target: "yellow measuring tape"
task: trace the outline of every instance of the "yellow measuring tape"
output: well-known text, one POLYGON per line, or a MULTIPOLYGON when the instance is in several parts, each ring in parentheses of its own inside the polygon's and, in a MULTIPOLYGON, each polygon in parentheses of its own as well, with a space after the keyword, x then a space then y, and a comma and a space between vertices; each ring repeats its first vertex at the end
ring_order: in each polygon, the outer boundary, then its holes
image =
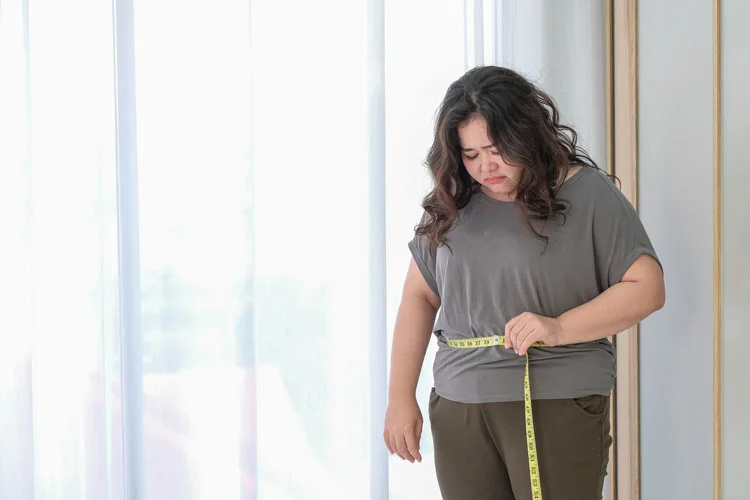
MULTIPOLYGON (((527 441, 527 448, 532 496, 533 500, 542 500, 542 494, 540 478, 532 409, 531 400, 531 394, 529 376, 529 359, 527 352, 526 359, 524 382, 524 391, 525 425, 527 441)), ((472 349, 485 347, 504 346, 505 340, 505 336, 495 336, 474 338, 468 339, 446 339, 447 344, 451 347, 457 348, 472 349)), ((539 343, 535 343, 531 345, 537 347, 541 347, 545 344, 539 343)))

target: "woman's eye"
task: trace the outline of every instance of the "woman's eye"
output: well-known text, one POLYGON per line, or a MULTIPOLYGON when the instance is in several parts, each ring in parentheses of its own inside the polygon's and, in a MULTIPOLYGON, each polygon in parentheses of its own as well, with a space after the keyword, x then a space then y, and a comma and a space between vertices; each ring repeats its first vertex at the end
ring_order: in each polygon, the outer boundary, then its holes
POLYGON ((471 160, 475 160, 478 156, 478 154, 473 156, 464 155, 464 158, 471 161, 471 160))
POLYGON ((491 154, 496 156, 500 156, 500 153, 497 151, 492 151, 491 154))

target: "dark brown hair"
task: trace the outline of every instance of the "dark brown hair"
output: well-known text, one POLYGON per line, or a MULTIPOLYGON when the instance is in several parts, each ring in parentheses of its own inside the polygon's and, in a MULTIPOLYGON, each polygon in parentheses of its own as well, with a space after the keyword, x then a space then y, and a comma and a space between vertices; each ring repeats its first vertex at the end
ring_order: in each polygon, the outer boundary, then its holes
POLYGON ((547 238, 534 227, 532 220, 546 221, 559 214, 564 217, 565 204, 555 197, 559 179, 565 179, 571 166, 599 168, 579 145, 576 130, 559 122, 559 113, 551 97, 516 72, 503 67, 488 66, 474 68, 450 85, 438 111, 433 143, 429 150, 426 161, 436 186, 424 199, 422 205, 428 215, 424 223, 416 227, 416 233, 428 236, 432 250, 445 242, 445 233, 452 228, 458 218, 458 210, 464 207, 481 186, 470 175, 463 164, 458 128, 479 115, 487 121, 488 135, 506 163, 523 168, 515 195, 515 203, 521 210, 531 231, 546 242, 547 238))

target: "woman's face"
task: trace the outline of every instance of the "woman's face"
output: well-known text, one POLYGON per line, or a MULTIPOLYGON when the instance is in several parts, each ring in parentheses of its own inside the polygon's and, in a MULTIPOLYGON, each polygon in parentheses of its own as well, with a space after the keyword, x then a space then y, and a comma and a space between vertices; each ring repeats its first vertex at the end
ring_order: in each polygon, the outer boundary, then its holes
POLYGON ((489 196, 500 201, 513 201, 523 168, 510 165, 504 162, 496 147, 488 136, 486 120, 482 116, 473 118, 458 127, 458 132, 464 166, 472 177, 481 184, 482 191, 489 196))

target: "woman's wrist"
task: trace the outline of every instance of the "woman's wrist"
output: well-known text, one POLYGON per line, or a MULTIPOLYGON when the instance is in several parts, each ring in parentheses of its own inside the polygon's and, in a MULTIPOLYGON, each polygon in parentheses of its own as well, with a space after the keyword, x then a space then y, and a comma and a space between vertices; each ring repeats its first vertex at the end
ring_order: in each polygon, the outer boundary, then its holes
POLYGON ((388 398, 388 402, 396 402, 410 400, 416 400, 416 388, 399 387, 389 390, 388 398))
POLYGON ((558 345, 565 345, 575 343, 573 339, 570 338, 568 324, 566 316, 567 312, 553 319, 556 326, 558 345))

